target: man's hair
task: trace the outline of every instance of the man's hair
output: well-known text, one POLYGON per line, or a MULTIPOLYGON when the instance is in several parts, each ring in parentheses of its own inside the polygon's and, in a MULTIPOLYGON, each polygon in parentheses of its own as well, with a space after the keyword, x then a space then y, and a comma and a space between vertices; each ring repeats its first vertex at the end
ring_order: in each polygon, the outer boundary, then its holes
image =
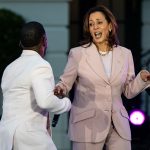
POLYGON ((20 40, 22 47, 31 47, 36 46, 40 43, 41 39, 45 34, 45 31, 43 25, 38 22, 32 21, 33 22, 29 22, 24 25, 21 31, 21 35, 20 40))

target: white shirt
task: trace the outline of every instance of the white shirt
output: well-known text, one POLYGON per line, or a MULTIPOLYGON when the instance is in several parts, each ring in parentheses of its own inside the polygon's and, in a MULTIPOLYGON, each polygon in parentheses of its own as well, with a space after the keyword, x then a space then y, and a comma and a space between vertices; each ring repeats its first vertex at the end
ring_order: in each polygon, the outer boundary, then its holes
POLYGON ((104 56, 100 55, 101 60, 102 60, 105 72, 106 73, 108 78, 110 78, 112 65, 112 51, 109 51, 109 53, 105 55, 104 56))

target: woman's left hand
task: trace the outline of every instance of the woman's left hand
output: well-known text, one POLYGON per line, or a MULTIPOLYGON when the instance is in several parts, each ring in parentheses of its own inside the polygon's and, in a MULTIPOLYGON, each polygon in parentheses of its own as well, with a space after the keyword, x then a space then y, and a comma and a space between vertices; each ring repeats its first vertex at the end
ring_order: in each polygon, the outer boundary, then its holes
POLYGON ((150 72, 146 70, 142 70, 140 74, 141 78, 144 82, 150 81, 150 72))

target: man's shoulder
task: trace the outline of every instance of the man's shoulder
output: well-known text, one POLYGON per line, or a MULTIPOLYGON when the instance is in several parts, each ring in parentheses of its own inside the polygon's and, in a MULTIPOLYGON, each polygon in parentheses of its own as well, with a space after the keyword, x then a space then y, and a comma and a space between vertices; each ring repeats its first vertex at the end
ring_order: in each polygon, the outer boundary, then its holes
POLYGON ((50 67, 50 63, 48 61, 41 57, 35 57, 31 62, 31 66, 36 67, 48 67, 49 68, 50 67))

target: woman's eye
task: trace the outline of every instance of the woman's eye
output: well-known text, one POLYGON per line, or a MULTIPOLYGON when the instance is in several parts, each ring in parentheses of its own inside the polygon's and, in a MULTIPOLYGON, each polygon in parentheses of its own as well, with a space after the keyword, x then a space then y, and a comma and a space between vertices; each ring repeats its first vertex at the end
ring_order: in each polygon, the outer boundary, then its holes
POLYGON ((93 25, 93 23, 89 23, 89 26, 92 27, 93 25))
POLYGON ((96 23, 99 25, 103 23, 104 22, 100 21, 96 23))

